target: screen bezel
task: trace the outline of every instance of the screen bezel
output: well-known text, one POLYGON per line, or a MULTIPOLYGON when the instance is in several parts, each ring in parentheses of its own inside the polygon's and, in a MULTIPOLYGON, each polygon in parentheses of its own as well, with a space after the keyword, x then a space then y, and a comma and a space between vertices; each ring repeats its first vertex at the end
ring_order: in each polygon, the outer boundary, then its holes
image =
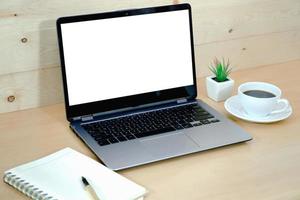
POLYGON ((103 13, 83 15, 64 17, 59 18, 56 23, 57 27, 58 41, 61 63, 63 85, 64 93, 66 114, 69 121, 76 117, 109 111, 119 109, 139 106, 139 105, 155 103, 162 101, 182 99, 183 98, 189 99, 193 99, 197 97, 196 78, 193 36, 191 6, 188 4, 178 4, 174 5, 155 7, 138 9, 126 10, 103 13), (193 85, 157 91, 117 98, 75 105, 70 106, 69 103, 68 90, 66 74, 64 57, 63 50, 63 46, 61 26, 63 24, 69 23, 86 21, 103 19, 119 17, 123 17, 155 13, 172 11, 176 11, 178 10, 188 10, 189 14, 189 19, 190 33, 192 61, 193 75, 193 85))

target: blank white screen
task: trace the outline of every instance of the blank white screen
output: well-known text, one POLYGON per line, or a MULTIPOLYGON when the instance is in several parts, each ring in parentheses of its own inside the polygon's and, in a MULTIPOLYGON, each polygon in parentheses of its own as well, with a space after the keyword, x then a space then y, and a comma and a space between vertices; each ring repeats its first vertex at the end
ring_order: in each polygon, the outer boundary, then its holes
POLYGON ((62 35, 69 100, 69 105, 74 105, 144 93, 161 90, 185 86, 193 84, 193 79, 191 49, 189 19, 187 10, 176 11, 125 17, 96 20, 61 24, 62 35))

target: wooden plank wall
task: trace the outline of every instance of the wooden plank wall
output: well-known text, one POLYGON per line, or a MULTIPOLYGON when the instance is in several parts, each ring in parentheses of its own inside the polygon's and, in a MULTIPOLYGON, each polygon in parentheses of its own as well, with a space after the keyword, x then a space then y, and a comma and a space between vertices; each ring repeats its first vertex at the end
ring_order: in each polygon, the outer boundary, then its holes
POLYGON ((220 57, 230 58, 234 64, 235 70, 300 59, 300 0, 211 0, 192 0, 188 1, 156 0, 133 0, 129 1, 109 0, 87 0, 83 1, 75 0, 62 1, 58 0, 10 0, 8 1, 0 1, 0 112, 6 112, 41 106, 63 102, 63 97, 55 25, 55 19, 61 16, 114 10, 186 2, 192 4, 197 73, 198 76, 204 76, 208 74, 207 66, 215 56, 220 57))

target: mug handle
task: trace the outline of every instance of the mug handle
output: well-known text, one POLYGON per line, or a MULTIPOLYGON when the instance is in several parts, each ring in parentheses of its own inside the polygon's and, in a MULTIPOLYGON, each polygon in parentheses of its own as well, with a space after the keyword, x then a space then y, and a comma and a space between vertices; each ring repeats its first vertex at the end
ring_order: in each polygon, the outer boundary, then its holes
POLYGON ((277 99, 277 104, 284 104, 284 107, 281 109, 276 110, 271 112, 270 114, 272 115, 273 114, 277 114, 285 111, 289 106, 289 101, 286 99, 279 99, 278 101, 277 99))

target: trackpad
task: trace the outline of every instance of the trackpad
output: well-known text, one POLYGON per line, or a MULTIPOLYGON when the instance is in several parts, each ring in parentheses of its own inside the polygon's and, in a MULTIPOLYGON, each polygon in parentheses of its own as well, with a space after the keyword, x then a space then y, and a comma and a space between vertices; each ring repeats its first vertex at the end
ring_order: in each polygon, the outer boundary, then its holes
POLYGON ((154 137, 147 139, 141 140, 141 143, 145 150, 154 156, 156 156, 158 160, 161 157, 171 157, 189 153, 197 151, 199 147, 188 137, 183 133, 182 132, 178 132, 178 133, 165 134, 154 137))

